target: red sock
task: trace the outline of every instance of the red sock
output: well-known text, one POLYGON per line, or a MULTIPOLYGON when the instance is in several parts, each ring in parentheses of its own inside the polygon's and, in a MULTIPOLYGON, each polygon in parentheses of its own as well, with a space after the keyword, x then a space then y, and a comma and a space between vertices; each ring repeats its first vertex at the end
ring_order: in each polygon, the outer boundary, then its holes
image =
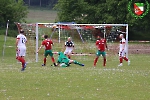
POLYGON ((104 58, 103 61, 103 66, 107 65, 106 64, 106 58, 104 58))
POLYGON ((69 60, 71 57, 69 54, 68 56, 69 60))
POLYGON ((122 58, 126 61, 128 61, 128 58, 124 57, 122 58))
POLYGON ((53 63, 55 63, 55 61, 54 57, 51 57, 53 63))
POLYGON ((121 56, 120 58, 120 63, 124 62, 123 61, 123 58, 121 56))
POLYGON ((46 66, 46 58, 44 58, 44 63, 46 66))
POLYGON ((98 60, 98 57, 96 57, 94 61, 94 65, 95 67, 98 60))
POLYGON ((24 68, 25 61, 24 58, 20 57, 17 57, 18 61, 20 61, 22 64, 22 68, 24 68))

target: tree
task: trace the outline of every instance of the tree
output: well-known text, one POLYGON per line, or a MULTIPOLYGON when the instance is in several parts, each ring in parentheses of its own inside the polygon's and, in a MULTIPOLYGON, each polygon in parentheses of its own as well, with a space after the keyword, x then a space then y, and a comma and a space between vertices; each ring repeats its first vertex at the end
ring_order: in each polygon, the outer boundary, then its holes
MULTIPOLYGON (((132 37, 129 39, 133 39, 141 37, 141 36, 145 38, 144 39, 148 40, 150 37, 150 32, 148 32, 150 24, 150 13, 149 13, 142 19, 137 19, 132 16, 129 12, 128 9, 128 5, 129 1, 127 0, 58 0, 58 2, 55 6, 54 8, 58 10, 58 17, 57 21, 74 21, 78 23, 100 23, 100 24, 105 23, 121 24, 125 24, 125 23, 129 24, 130 37, 132 37), (145 33, 145 34, 141 34, 141 33, 145 33), (146 33, 148 35, 145 35, 146 33)), ((136 3, 137 1, 138 0, 133 0, 132 7, 135 1, 136 3)), ((134 11, 134 9, 131 10, 134 11)), ((139 0, 138 2, 140 2, 139 0)))
POLYGON ((4 24, 5 26, 5 23, 9 20, 10 23, 24 21, 24 19, 27 15, 28 11, 27 12, 27 8, 28 7, 24 6, 24 4, 23 0, 0 0, 0 14, 1 18, 0 16, 1 28, 4 24))

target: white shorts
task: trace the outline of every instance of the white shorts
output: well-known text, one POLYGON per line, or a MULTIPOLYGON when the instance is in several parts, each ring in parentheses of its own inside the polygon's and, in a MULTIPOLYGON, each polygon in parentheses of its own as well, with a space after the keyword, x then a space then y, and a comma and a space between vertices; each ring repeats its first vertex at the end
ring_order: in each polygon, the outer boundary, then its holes
POLYGON ((124 57, 126 52, 124 49, 123 51, 119 51, 119 57, 124 57))
POLYGON ((26 47, 25 46, 21 46, 19 47, 18 48, 18 49, 16 53, 16 56, 25 56, 26 52, 26 47))
POLYGON ((73 47, 66 47, 66 51, 65 49, 64 54, 71 54, 73 50, 73 47))

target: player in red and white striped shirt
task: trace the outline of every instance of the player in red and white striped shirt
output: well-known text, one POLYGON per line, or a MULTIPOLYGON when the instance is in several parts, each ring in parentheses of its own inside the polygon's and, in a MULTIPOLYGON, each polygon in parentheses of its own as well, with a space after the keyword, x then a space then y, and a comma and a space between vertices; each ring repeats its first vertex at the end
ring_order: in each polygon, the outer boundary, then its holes
POLYGON ((128 61, 128 66, 130 63, 130 62, 126 56, 125 57, 126 49, 126 41, 123 34, 120 34, 119 37, 121 40, 120 39, 119 52, 119 58, 120 64, 117 66, 123 66, 122 61, 123 63, 123 59, 126 61, 128 61))

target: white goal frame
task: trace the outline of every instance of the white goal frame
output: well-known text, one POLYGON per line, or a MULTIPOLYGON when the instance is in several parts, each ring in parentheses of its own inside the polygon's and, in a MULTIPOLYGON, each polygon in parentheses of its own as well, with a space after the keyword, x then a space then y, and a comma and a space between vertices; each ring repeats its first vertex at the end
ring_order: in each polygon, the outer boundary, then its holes
MULTIPOLYGON (((126 26, 126 49, 127 47, 126 55, 128 58, 128 24, 69 24, 55 23, 38 23, 34 24, 36 25, 36 33, 35 31, 36 35, 36 51, 38 51, 39 46, 38 41, 39 39, 38 35, 39 35, 38 29, 39 29, 38 25, 42 24, 47 25, 53 24, 54 25, 58 25, 59 27, 58 26, 59 34, 59 44, 60 42, 60 37, 61 29, 60 31, 60 25, 64 25, 75 26, 80 26, 84 25, 89 26, 87 25, 94 26, 126 26)), ((38 53, 36 53, 36 57, 34 58, 36 58, 36 62, 38 62, 38 53)), ((105 35, 105 30, 104 33, 105 35)))

